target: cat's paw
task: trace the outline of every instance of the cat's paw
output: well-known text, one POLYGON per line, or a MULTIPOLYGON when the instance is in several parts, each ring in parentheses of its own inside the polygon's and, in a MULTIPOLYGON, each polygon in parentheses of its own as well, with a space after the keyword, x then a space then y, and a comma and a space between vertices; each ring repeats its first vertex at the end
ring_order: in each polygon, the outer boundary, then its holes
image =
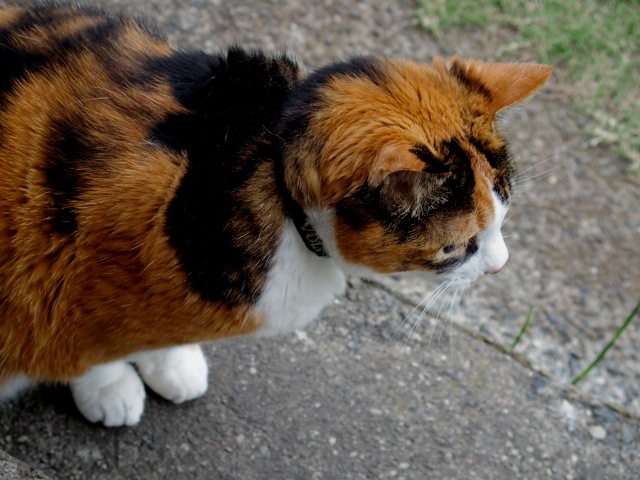
POLYGON ((100 422, 109 427, 121 426, 126 425, 130 426, 138 423, 143 412, 146 393, 142 382, 135 370, 131 365, 125 362, 113 362, 92 367, 87 373, 70 381, 71 391, 78 410, 91 422, 100 422))
POLYGON ((178 403, 196 398, 202 395, 206 392, 208 384, 208 368, 206 360, 199 345, 186 345, 177 347, 141 353, 136 355, 134 360, 140 374, 146 384, 157 393, 168 400, 178 403))
POLYGON ((0 383, 0 402, 9 401, 17 397, 33 385, 34 381, 23 375, 19 375, 6 380, 2 383, 0 383))

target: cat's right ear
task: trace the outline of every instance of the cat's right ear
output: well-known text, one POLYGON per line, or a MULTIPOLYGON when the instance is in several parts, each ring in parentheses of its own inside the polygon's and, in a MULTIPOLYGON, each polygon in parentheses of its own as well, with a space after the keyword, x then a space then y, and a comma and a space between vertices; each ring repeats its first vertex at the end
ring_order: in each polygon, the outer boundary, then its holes
MULTIPOLYGON (((387 146, 380 154, 377 165, 370 174, 369 183, 371 187, 380 189, 380 200, 382 207, 394 216, 411 215, 416 216, 424 212, 429 206, 438 202, 442 184, 446 177, 440 170, 435 175, 430 172, 431 166, 427 164, 408 149, 397 146, 387 146)), ((438 165, 439 170, 443 165, 438 165)))
POLYGON ((448 170, 448 168, 443 161, 431 154, 427 147, 423 145, 417 145, 410 148, 398 145, 387 145, 381 151, 369 175, 369 184, 374 187, 379 186, 386 177, 391 173, 399 171, 410 171, 432 173, 442 173, 448 170))

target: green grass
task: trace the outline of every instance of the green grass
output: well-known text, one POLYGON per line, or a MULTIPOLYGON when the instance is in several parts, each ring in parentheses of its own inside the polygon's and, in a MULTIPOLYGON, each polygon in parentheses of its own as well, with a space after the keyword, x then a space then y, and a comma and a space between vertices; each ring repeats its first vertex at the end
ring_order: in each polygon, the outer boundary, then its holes
POLYGON ((417 15, 422 26, 432 33, 437 39, 442 40, 444 31, 454 28, 479 29, 490 35, 500 29, 512 32, 511 39, 496 47, 494 54, 499 58, 510 59, 533 56, 537 61, 556 65, 561 86, 571 99, 593 120, 590 133, 594 144, 601 143, 615 147, 619 153, 630 160, 632 169, 640 171, 640 2, 636 0, 488 0, 481 2, 474 0, 418 0, 417 15))
POLYGON ((588 367, 572 380, 572 385, 575 385, 585 378, 593 368, 601 362, 608 351, 615 343, 626 329, 633 319, 640 311, 640 300, 636 306, 615 333, 611 340, 607 343, 600 353, 588 367))
POLYGON ((511 349, 513 350, 518 344, 521 340, 524 334, 525 333, 530 321, 533 313, 533 307, 530 307, 527 316, 523 325, 520 331, 516 337, 511 345, 511 349))

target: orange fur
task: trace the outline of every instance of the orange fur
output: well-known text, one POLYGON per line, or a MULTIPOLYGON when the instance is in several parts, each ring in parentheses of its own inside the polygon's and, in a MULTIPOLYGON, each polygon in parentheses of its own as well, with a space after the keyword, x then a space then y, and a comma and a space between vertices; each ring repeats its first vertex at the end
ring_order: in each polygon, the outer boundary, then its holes
MULTIPOLYGON (((246 304, 230 307, 222 303, 205 303, 189 287, 173 249, 168 245, 164 227, 166 209, 184 173, 185 159, 147 142, 150 128, 159 120, 183 108, 176 103, 167 84, 156 84, 151 90, 132 87, 125 90, 113 84, 90 52, 78 54, 72 62, 35 74, 19 86, 0 116, 3 132, 0 163, 0 290, 6 294, 0 300, 0 317, 3 321, 0 343, 0 380, 16 372, 45 380, 67 380, 84 372, 90 365, 116 359, 139 350, 249 333, 257 329, 262 320, 246 304), (43 175, 51 119, 59 115, 79 119, 90 118, 94 142, 119 152, 109 165, 109 175, 95 176, 85 190, 78 227, 79 233, 73 240, 43 228, 50 202, 43 175), (136 115, 122 115, 126 110, 136 115), (126 316, 126 322, 115 321, 126 316)), ((169 45, 151 45, 134 24, 121 36, 122 51, 131 57, 151 53, 165 55, 172 51, 169 45)), ((93 19, 75 18, 57 26, 53 33, 63 35, 97 21, 93 19)), ((42 37, 34 36, 21 40, 25 48, 40 49, 51 32, 41 32, 42 37)), ((1 22, 10 22, 17 10, 4 11, 1 22)))
MULTIPOLYGON (((488 225, 493 218, 491 188, 498 177, 509 173, 495 170, 471 142, 471 138, 481 139, 490 149, 502 148, 505 143, 494 127, 494 117, 498 111, 529 96, 547 80, 551 72, 551 67, 523 64, 490 64, 453 58, 448 64, 436 57, 432 67, 407 61, 378 60, 383 79, 382 86, 367 78, 336 76, 322 88, 323 107, 314 113, 309 131, 310 138, 304 142, 307 152, 317 152, 306 161, 297 153, 306 149, 295 145, 288 148, 295 154, 302 173, 296 177, 299 186, 292 191, 305 190, 314 194, 298 200, 307 205, 328 208, 353 195, 364 186, 378 187, 390 173, 403 170, 420 171, 430 168, 409 151, 416 143, 425 144, 437 158, 438 145, 453 138, 470 159, 475 181, 472 213, 453 217, 442 216, 426 220, 428 234, 400 245, 379 223, 373 223, 358 232, 338 216, 336 223, 336 238, 341 254, 350 262, 368 265, 378 271, 387 272, 424 268, 426 259, 438 260, 436 252, 444 245, 463 243, 488 225), (452 64, 469 76, 468 81, 477 84, 492 97, 468 91, 451 73, 452 64)), ((508 184, 503 188, 509 196, 508 184)), ((433 180, 442 182, 443 176, 433 180)))
MULTIPOLYGON (((118 30, 105 63, 101 47, 79 49, 69 56, 33 68, 2 93, 0 159, 0 380, 18 373, 45 380, 70 380, 91 366, 123 357, 137 351, 251 333, 266 322, 252 302, 205 298, 194 288, 167 230, 170 207, 196 161, 183 150, 155 142, 154 130, 169 119, 192 114, 179 102, 167 71, 142 85, 117 78, 175 54, 170 44, 127 19, 118 30), (58 124, 83 130, 93 159, 101 165, 73 164, 84 183, 65 198, 75 213, 73 235, 52 228, 56 199, 47 172, 58 124)), ((546 81, 551 69, 535 65, 488 64, 454 58, 448 62, 435 58, 432 66, 376 58, 377 82, 363 75, 334 75, 319 87, 319 104, 312 107, 305 133, 284 145, 282 173, 273 157, 258 163, 259 155, 274 155, 275 136, 264 125, 248 147, 243 144, 223 168, 232 169, 243 160, 251 164, 248 175, 226 193, 229 198, 242 199, 244 208, 218 229, 236 233, 232 245, 253 261, 230 269, 229 278, 240 283, 250 276, 257 291, 265 287, 264 265, 269 265, 287 220, 278 174, 294 199, 304 207, 335 211, 335 241, 344 260, 383 272, 431 268, 447 259, 442 247, 464 245, 493 220, 492 187, 497 181, 508 198, 510 165, 492 166, 482 149, 499 150, 506 144, 493 125, 496 112, 530 95, 546 81), (451 200, 447 185, 464 176, 467 166, 442 164, 460 162, 455 155, 469 159, 471 207, 438 211, 439 204, 451 200), (357 211, 356 200, 372 202, 357 211), (418 144, 424 159, 414 152, 418 144), (411 223, 404 231, 397 225, 411 223)), ((57 21, 9 36, 11 43, 22 51, 49 58, 53 42, 103 25, 106 17, 63 8, 55 11, 57 21)), ((9 30, 25 10, 16 8, 0 10, 0 25, 9 30)), ((296 69, 282 60, 279 80, 288 88, 298 81, 296 69)))

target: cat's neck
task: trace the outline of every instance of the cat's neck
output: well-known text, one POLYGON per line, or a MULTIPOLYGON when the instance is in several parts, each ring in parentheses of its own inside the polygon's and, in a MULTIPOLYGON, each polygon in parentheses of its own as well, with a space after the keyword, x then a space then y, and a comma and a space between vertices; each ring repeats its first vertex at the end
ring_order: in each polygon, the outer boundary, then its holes
POLYGON ((308 250, 313 253, 318 257, 323 258, 329 256, 322 239, 318 234, 314 225, 302 206, 292 197, 291 193, 285 184, 284 175, 284 169, 282 163, 282 157, 280 154, 276 168, 276 175, 279 185, 279 189, 282 197, 284 214, 291 220, 300 238, 308 250))
POLYGON ((260 335, 284 333, 303 328, 316 317, 325 306, 332 302, 336 295, 342 294, 346 286, 346 275, 331 258, 318 256, 306 246, 291 219, 285 223, 271 266, 264 289, 256 305, 256 310, 266 319, 265 324, 259 331, 260 335))

